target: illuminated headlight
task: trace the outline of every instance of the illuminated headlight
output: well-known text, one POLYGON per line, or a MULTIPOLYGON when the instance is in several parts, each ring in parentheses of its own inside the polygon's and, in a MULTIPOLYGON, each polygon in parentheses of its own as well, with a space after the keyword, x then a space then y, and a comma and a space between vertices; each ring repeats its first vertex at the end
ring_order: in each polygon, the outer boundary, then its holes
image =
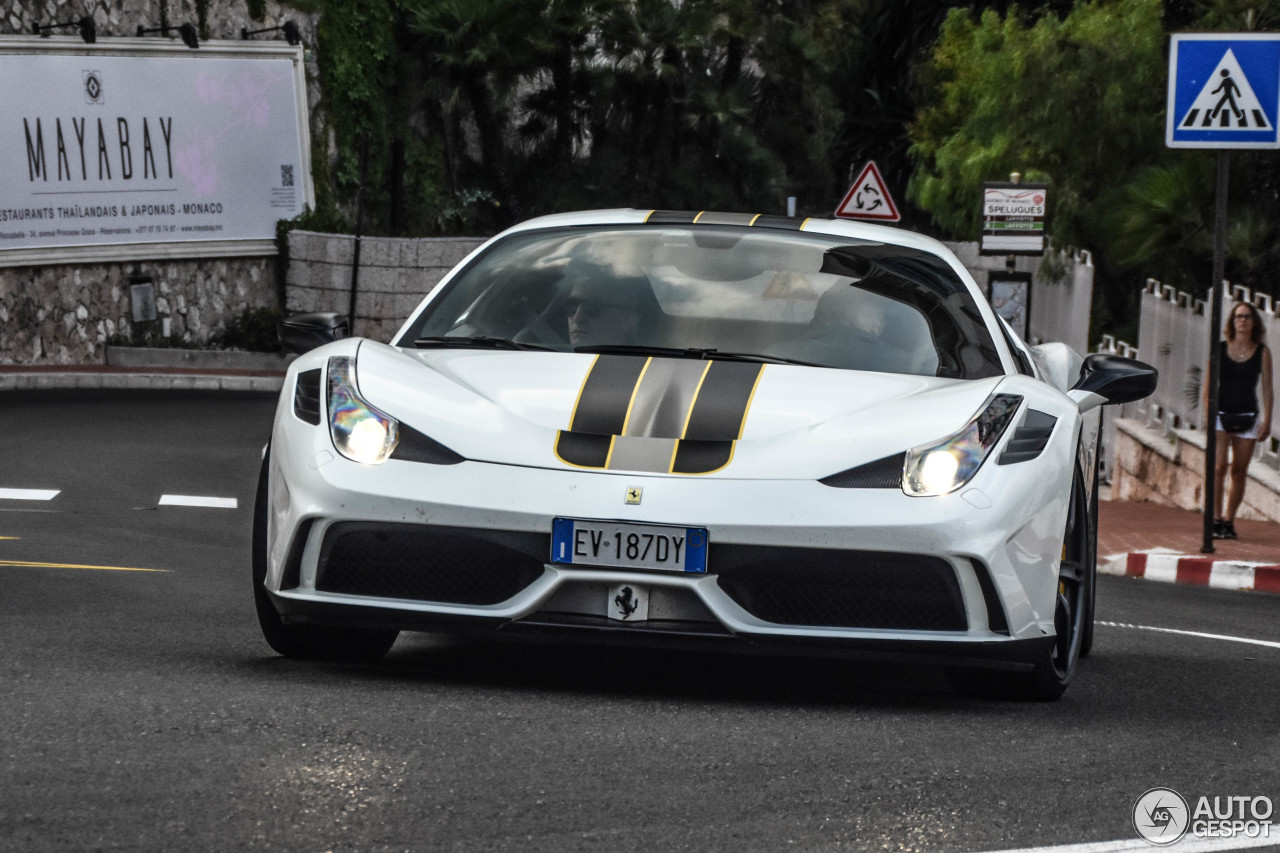
POLYGON ((385 461, 395 449, 399 439, 399 427, 398 422, 365 402, 358 394, 353 373, 353 360, 348 357, 331 357, 328 364, 328 408, 330 432, 334 446, 344 456, 359 463, 376 464, 385 461))
POLYGON ((945 494, 959 488, 972 479, 1015 415, 1022 398, 1015 395, 996 395, 989 399, 981 412, 956 434, 938 443, 915 448, 907 452, 904 468, 903 491, 912 496, 931 496, 945 494))

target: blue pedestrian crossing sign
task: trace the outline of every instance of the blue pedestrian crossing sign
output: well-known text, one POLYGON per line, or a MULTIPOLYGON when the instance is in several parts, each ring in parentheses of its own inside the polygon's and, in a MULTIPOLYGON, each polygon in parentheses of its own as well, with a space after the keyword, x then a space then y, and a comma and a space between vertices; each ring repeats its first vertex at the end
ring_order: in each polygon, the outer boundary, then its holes
POLYGON ((1173 148, 1228 149, 1280 149, 1280 34, 1240 33, 1174 34, 1171 44, 1166 124, 1166 145, 1173 148))

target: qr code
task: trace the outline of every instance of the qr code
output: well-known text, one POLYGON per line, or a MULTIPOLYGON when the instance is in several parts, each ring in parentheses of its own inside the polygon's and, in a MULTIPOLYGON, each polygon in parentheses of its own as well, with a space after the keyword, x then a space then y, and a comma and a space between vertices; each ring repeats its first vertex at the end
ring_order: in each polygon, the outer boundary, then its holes
POLYGON ((281 165, 281 171, 282 185, 286 187, 292 187, 294 184, 293 164, 281 165))

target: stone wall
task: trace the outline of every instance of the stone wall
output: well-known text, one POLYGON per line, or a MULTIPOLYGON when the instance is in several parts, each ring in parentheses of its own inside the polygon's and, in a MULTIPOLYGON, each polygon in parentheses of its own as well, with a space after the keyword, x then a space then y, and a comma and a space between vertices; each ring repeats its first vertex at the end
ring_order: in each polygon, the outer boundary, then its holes
MULTIPOLYGON (((1204 505, 1205 433, 1193 430, 1175 430, 1170 433, 1144 426, 1140 420, 1119 418, 1115 421, 1116 433, 1115 463, 1111 473, 1111 499, 1148 501, 1200 512, 1204 505)), ((1238 517, 1246 519, 1280 521, 1280 473, 1268 465, 1255 459, 1250 466, 1248 482, 1238 517)))
POLYGON ((103 363, 106 342, 114 335, 130 336, 133 332, 130 275, 149 276, 152 280, 158 326, 168 319, 172 338, 202 345, 224 332, 227 321, 237 318, 246 308, 276 307, 274 259, 211 259, 207 260, 97 264, 0 269, 0 364, 74 364, 103 363))
MULTIPOLYGON (((102 362, 107 338, 131 331, 130 275, 139 274, 153 277, 158 319, 169 318, 172 336, 193 345, 207 345, 247 308, 278 306, 274 258, 259 258, 69 264, 0 269, 0 364, 72 364, 102 362)), ((0 0, 0 35, 30 34, 34 25, 75 20, 87 13, 93 15, 99 39, 134 35, 137 25, 159 26, 163 7, 170 25, 199 22, 195 0, 51 0, 0 0)), ((292 20, 300 27, 306 45, 315 45, 315 16, 266 0, 263 19, 250 19, 246 0, 207 0, 204 38, 238 40, 242 28, 261 29, 292 20)), ((313 106, 317 102, 314 62, 308 61, 308 101, 313 106)), ((60 37, 75 37, 75 29, 56 31, 60 37)))
MULTIPOLYGON (((356 307, 353 334, 387 342, 418 303, 439 282, 446 272, 484 242, 484 238, 398 238, 362 237, 360 243, 360 262, 356 285, 356 307)), ((353 259, 356 240, 353 236, 325 234, 296 230, 289 234, 289 261, 286 289, 286 314, 325 311, 347 314, 350 310, 353 259)))

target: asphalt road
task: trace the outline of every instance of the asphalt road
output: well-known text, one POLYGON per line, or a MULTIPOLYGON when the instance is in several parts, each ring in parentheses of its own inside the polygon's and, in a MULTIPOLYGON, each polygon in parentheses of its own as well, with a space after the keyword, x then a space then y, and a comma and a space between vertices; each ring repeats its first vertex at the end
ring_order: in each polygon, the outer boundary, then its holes
POLYGON ((61 490, 53 500, 0 500, 0 850, 608 851, 974 851, 1138 839, 1130 823, 1135 800, 1149 788, 1167 786, 1186 796, 1276 795, 1280 648, 1240 640, 1280 641, 1277 597, 1102 577, 1096 646, 1063 700, 1048 705, 981 701, 952 695, 938 670, 701 654, 466 643, 405 634, 384 662, 371 666, 301 663, 276 657, 258 636, 248 581, 250 516, 255 476, 275 400, 263 396, 91 393, 0 394, 0 489, 61 490), (236 509, 159 505, 164 495, 236 499, 236 509))

